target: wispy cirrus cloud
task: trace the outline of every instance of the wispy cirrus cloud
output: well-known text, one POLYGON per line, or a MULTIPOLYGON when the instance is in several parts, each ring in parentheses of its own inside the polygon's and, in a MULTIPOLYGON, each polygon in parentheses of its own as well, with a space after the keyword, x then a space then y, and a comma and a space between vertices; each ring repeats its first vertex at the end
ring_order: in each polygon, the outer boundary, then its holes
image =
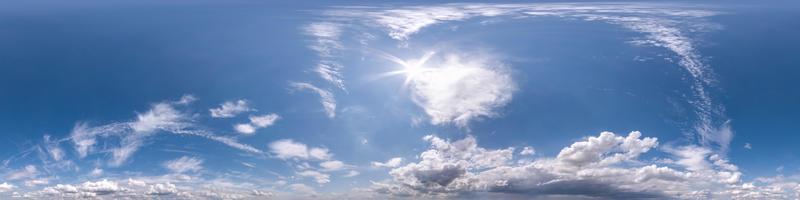
POLYGON ((203 165, 203 160, 195 157, 190 157, 184 156, 177 159, 167 161, 163 163, 164 167, 171 171, 175 173, 196 172, 203 169, 202 163, 203 165))
POLYGON ((332 92, 317 87, 308 83, 294 82, 289 85, 295 90, 307 90, 311 91, 315 93, 320 96, 320 101, 326 114, 330 118, 334 118, 336 115, 336 105, 337 107, 336 101, 332 92))
POLYGON ((79 158, 83 158, 92 153, 101 153, 110 152, 111 156, 109 160, 109 165, 114 166, 118 166, 122 165, 144 145, 144 140, 153 136, 159 133, 167 133, 198 136, 215 141, 220 142, 231 147, 251 153, 258 154, 263 152, 249 145, 241 143, 235 139, 217 135, 198 126, 193 121, 191 115, 178 110, 175 103, 163 102, 151 105, 151 109, 145 112, 137 114, 136 119, 130 122, 119 122, 96 126, 91 126, 86 123, 78 123, 73 129, 70 135, 69 139, 73 144, 79 158), (116 146, 104 144, 100 150, 99 148, 98 141, 114 138, 119 141, 116 146))

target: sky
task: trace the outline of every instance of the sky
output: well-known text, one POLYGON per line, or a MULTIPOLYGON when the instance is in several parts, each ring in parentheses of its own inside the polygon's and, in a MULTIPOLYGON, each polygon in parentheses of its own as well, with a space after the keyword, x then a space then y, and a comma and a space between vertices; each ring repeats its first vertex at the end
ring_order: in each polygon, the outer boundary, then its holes
POLYGON ((293 2, 245 1, 92 1, 66 2, 33 1, 9 3, 0 10, 0 199, 641 199, 800 199, 800 149, 796 148, 800 75, 798 51, 800 30, 798 3, 788 1, 759 4, 743 2, 712 3, 684 2, 508 2, 504 3, 448 2, 320 2, 315 5, 293 2))

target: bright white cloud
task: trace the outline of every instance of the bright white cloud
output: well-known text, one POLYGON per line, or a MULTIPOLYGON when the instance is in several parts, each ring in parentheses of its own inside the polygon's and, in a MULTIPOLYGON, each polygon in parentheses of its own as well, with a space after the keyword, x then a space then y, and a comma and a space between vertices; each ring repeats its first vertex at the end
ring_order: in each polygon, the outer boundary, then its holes
POLYGON ((374 167, 380 167, 393 168, 399 166, 401 163, 402 165, 403 158, 399 157, 395 157, 390 159, 385 162, 379 162, 375 161, 370 164, 374 167))
POLYGON ((484 56, 471 56, 467 59, 459 55, 445 55, 439 63, 432 59, 422 66, 412 74, 407 74, 413 101, 423 109, 431 119, 431 124, 443 124, 454 123, 459 126, 466 127, 469 121, 482 117, 492 117, 497 115, 496 110, 511 101, 512 95, 516 88, 511 76, 501 64, 495 63, 484 56))
POLYGON ((283 159, 292 159, 290 158, 305 159, 327 160, 332 157, 328 149, 319 147, 314 147, 310 148, 305 144, 296 142, 290 139, 283 139, 271 143, 268 145, 272 153, 277 157, 283 159))
POLYGON ((211 117, 216 118, 230 118, 234 117, 239 114, 245 112, 255 111, 255 109, 249 107, 248 101, 241 99, 243 100, 238 100, 234 102, 227 101, 219 105, 221 107, 209 109, 211 117))
POLYGON ((290 139, 284 139, 273 142, 269 144, 269 149, 270 147, 272 153, 276 155, 277 157, 282 159, 297 158, 305 159, 309 158, 308 151, 308 147, 304 144, 295 142, 290 139))
POLYGON ((256 116, 250 116, 250 121, 254 126, 262 128, 265 128, 273 125, 280 117, 279 115, 272 113, 271 114, 256 116))
POLYGON ((120 187, 118 183, 104 179, 104 180, 99 181, 95 182, 87 181, 80 185, 80 190, 82 191, 91 193, 101 195, 117 192, 124 190, 124 188, 120 187))
POLYGON ((147 194, 154 195, 167 195, 179 193, 177 188, 176 185, 169 183, 163 183, 165 184, 157 183, 159 184, 150 185, 149 190, 148 188, 147 194))
POLYGON ((175 173, 194 172, 200 171, 202 168, 203 160, 198 158, 192 157, 183 156, 183 157, 165 162, 163 163, 164 167, 175 173))
POLYGON ((323 106, 325 112, 329 118, 334 118, 336 114, 336 101, 332 92, 317 87, 308 83, 291 83, 290 86, 296 90, 309 90, 318 94, 320 98, 320 102, 323 106))
POLYGON ((249 123, 242 123, 234 125, 234 129, 238 132, 244 134, 254 134, 257 129, 264 128, 271 126, 280 118, 277 114, 271 113, 273 114, 261 115, 255 115, 249 117, 250 121, 249 123))
POLYGON ((332 160, 330 161, 326 161, 322 162, 318 165, 324 169, 322 170, 331 171, 340 170, 344 168, 346 166, 343 162, 336 160, 332 160))
POLYGON ((234 129, 238 132, 242 134, 252 134, 256 131, 256 127, 255 127, 250 124, 235 124, 234 127, 234 129))

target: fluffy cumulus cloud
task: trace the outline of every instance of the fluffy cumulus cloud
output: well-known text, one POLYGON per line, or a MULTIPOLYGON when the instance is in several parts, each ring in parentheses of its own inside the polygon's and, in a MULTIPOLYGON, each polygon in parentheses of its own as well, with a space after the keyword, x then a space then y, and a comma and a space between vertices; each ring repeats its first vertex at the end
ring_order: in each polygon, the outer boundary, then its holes
POLYGON ((233 102, 231 101, 227 101, 219 105, 221 107, 209 109, 210 116, 214 118, 230 118, 234 117, 239 114, 245 112, 253 111, 256 109, 250 108, 247 100, 242 99, 233 102))
POLYGON ((418 72, 407 72, 409 77, 409 87, 412 92, 412 100, 423 109, 431 119, 431 124, 443 124, 452 123, 464 127, 472 120, 481 117, 491 117, 497 115, 496 109, 505 105, 512 99, 512 94, 516 88, 515 84, 506 69, 501 64, 479 56, 469 56, 469 59, 454 54, 443 56, 439 63, 434 59, 426 62, 418 72))
POLYGON ((772 195, 796 195, 796 183, 789 181, 773 181, 761 187, 741 181, 741 173, 736 166, 706 147, 696 146, 668 146, 661 148, 668 156, 664 158, 640 159, 642 155, 655 149, 658 143, 656 138, 644 137, 638 132, 632 132, 625 137, 609 132, 604 132, 596 136, 588 137, 562 149, 556 157, 547 157, 534 160, 513 159, 513 148, 501 149, 486 149, 477 145, 477 140, 470 135, 461 140, 451 141, 434 136, 427 136, 422 139, 431 143, 430 148, 419 155, 419 161, 395 168, 390 171, 391 179, 380 182, 374 182, 371 191, 383 194, 420 198, 451 197, 469 198, 484 195, 494 195, 510 197, 526 196, 531 197, 602 198, 641 198, 720 199, 767 196, 772 195))

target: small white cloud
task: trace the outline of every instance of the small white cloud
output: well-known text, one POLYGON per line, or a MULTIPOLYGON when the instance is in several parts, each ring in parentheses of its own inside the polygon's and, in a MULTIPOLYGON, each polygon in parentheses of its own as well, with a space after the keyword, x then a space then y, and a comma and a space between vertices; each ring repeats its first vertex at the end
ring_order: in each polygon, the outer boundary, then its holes
POLYGON ((197 172, 203 168, 202 166, 203 160, 198 158, 192 157, 183 156, 183 157, 173 160, 167 161, 163 163, 164 167, 175 173, 193 172, 197 172))
POLYGON ((269 149, 270 147, 272 153, 276 155, 278 158, 285 159, 294 158, 307 159, 309 158, 308 151, 308 147, 304 144, 296 142, 290 139, 284 139, 273 142, 269 144, 269 149))
POLYGON ((752 147, 750 143, 745 143, 744 148, 750 150, 748 149, 752 149, 752 147))
POLYGON ((258 116, 250 116, 250 120, 251 124, 257 127, 261 128, 265 128, 271 126, 281 117, 276 114, 272 113, 270 114, 258 116))
POLYGON ((520 153, 520 155, 534 155, 535 153, 535 149, 533 147, 527 146, 525 147, 523 147, 523 149, 520 153))
POLYGON ((255 111, 255 109, 250 108, 248 104, 250 104, 245 100, 238 100, 234 102, 228 101, 221 104, 219 108, 213 108, 209 110, 211 117, 216 118, 231 118, 236 116, 236 115, 244 112, 255 111))
POLYGON ((131 186, 140 187, 144 187, 146 186, 146 182, 143 181, 130 178, 127 181, 127 185, 131 186))
POLYGON ((319 164, 324 170, 329 171, 333 171, 342 169, 346 166, 345 165, 343 162, 336 160, 332 160, 330 161, 326 161, 322 162, 319 164))
POLYGON ((373 162, 370 164, 374 167, 380 167, 393 168, 399 166, 401 163, 402 165, 403 158, 399 157, 394 157, 396 158, 392 158, 385 162, 373 162))
POLYGON ((253 134, 256 130, 256 128, 249 124, 236 124, 235 126, 234 124, 234 129, 238 132, 242 134, 253 134))
POLYGON ((289 159, 294 158, 306 160, 307 159, 325 160, 329 160, 332 156, 327 148, 315 147, 310 148, 306 145, 302 143, 296 142, 290 139, 283 139, 271 143, 268 145, 272 153, 276 155, 276 157, 283 159, 289 159))

